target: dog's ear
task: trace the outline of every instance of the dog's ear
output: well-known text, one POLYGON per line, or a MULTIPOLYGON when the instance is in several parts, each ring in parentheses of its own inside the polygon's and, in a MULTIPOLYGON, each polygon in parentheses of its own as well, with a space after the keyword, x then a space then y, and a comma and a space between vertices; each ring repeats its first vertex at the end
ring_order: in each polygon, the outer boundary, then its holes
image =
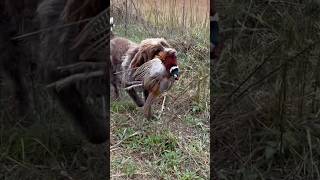
POLYGON ((154 58, 165 48, 169 48, 170 46, 168 42, 164 39, 147 39, 142 42, 140 47, 138 51, 133 58, 131 62, 131 67, 134 68, 141 66, 144 63, 154 58))
POLYGON ((147 59, 148 57, 148 49, 144 47, 141 47, 137 53, 135 55, 132 60, 132 66, 130 67, 134 68, 139 67, 149 59, 147 59))
POLYGON ((162 38, 161 42, 160 40, 160 45, 161 45, 166 48, 170 48, 171 46, 166 40, 162 38))
POLYGON ((130 47, 127 52, 126 52, 124 56, 121 57, 122 61, 121 59, 122 62, 121 67, 122 65, 122 70, 127 70, 130 65, 131 67, 132 61, 134 57, 137 53, 139 51, 139 47, 137 46, 133 47, 130 47))
POLYGON ((139 50, 137 54, 133 57, 132 62, 132 66, 130 67, 134 68, 139 67, 144 63, 147 61, 147 55, 145 51, 143 51, 139 50))

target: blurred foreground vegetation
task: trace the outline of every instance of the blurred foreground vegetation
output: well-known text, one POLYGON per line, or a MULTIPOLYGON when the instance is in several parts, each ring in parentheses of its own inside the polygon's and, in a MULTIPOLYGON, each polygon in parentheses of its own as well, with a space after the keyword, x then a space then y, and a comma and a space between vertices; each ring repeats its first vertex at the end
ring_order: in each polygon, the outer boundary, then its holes
POLYGON ((223 179, 304 179, 320 179, 320 116, 320 1, 312 0, 303 1, 297 0, 265 0, 253 1, 236 0, 232 1, 217 1, 217 10, 220 16, 220 23, 225 42, 225 48, 220 59, 210 71, 213 71, 212 92, 215 100, 214 102, 211 132, 215 135, 211 141, 214 145, 214 151, 210 153, 214 159, 214 166, 216 178, 223 179))

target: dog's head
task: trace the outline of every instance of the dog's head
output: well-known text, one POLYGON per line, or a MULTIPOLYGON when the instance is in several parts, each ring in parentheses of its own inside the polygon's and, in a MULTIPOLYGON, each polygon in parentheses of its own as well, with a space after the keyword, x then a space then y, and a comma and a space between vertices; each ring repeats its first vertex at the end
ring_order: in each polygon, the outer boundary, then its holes
POLYGON ((144 63, 152 59, 157 56, 167 48, 171 47, 170 46, 168 42, 163 38, 148 38, 150 39, 143 40, 140 44, 137 52, 133 58, 131 62, 131 68, 135 68, 140 66, 144 63))

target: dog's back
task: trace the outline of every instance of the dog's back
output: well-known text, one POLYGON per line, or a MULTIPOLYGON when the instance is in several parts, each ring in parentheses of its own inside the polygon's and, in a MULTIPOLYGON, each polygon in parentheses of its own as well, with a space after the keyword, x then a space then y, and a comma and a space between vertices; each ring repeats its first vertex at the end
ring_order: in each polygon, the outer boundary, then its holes
POLYGON ((118 88, 121 84, 121 80, 120 75, 121 77, 121 73, 120 71, 122 70, 121 65, 123 61, 125 55, 130 48, 133 48, 137 46, 137 44, 125 38, 119 37, 114 37, 110 42, 110 51, 111 71, 111 84, 112 84, 114 88, 115 98, 118 98, 119 96, 119 90, 118 88))

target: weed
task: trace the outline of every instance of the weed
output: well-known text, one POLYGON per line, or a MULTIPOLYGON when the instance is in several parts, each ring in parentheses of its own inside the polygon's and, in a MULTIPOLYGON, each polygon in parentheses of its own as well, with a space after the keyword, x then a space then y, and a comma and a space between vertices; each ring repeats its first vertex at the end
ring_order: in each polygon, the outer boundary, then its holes
POLYGON ((184 172, 179 179, 182 180, 203 180, 203 178, 199 177, 196 173, 191 171, 186 171, 188 172, 184 172))

